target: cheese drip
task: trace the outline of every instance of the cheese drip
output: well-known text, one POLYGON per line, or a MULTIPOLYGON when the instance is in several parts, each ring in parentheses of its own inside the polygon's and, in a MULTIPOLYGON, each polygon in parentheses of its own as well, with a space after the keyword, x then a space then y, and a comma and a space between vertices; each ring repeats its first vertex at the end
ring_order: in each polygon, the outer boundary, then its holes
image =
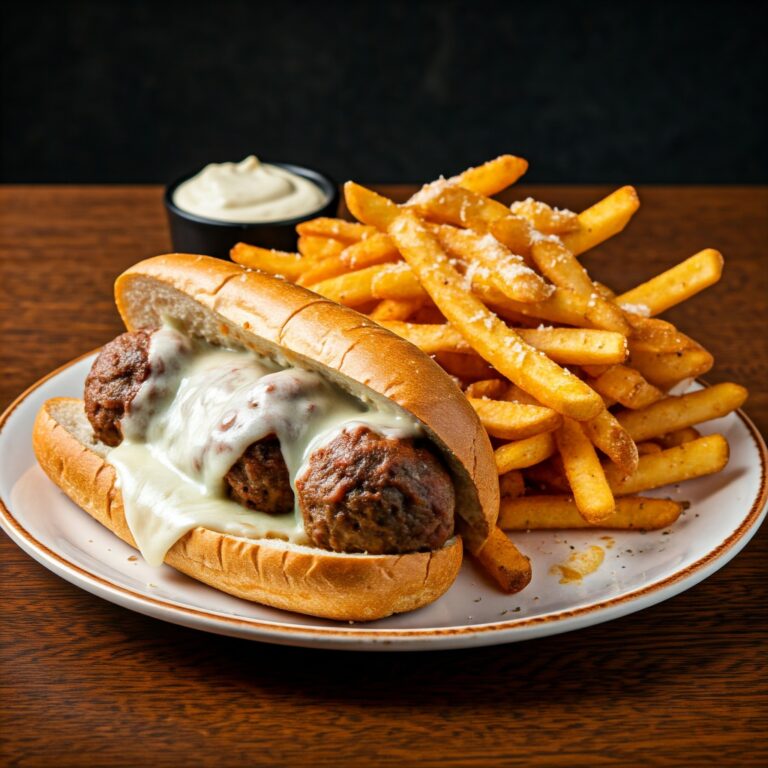
POLYGON ((193 341, 173 328, 165 327, 152 334, 149 352, 151 376, 142 384, 121 423, 124 438, 121 444, 109 452, 107 460, 115 467, 123 499, 127 523, 144 558, 150 565, 161 565, 170 546, 189 531, 198 526, 233 535, 251 538, 279 538, 302 544, 308 543, 297 503, 292 514, 274 515, 247 509, 226 497, 225 475, 251 444, 273 434, 278 438, 295 496, 295 481, 305 469, 310 455, 347 427, 362 424, 382 435, 402 439, 420 435, 418 422, 393 403, 358 399, 316 372, 297 368, 285 368, 249 352, 219 348, 193 341))

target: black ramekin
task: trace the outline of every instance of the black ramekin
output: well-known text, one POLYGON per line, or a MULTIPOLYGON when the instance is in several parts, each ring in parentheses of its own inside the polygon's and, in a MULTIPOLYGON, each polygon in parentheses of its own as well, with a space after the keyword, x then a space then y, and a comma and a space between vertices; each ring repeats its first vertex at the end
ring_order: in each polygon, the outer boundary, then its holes
POLYGON ((339 201, 338 185, 332 178, 318 171, 292 164, 269 161, 269 164, 277 166, 309 180, 317 185, 328 197, 327 202, 320 208, 302 216, 284 220, 265 222, 230 222, 206 218, 184 211, 173 203, 173 195, 180 185, 198 173, 199 169, 176 180, 166 188, 164 199, 174 251, 188 253, 208 255, 228 260, 230 250, 238 241, 274 249, 292 251, 296 249, 297 237, 295 227, 298 223, 320 216, 337 216, 339 201))

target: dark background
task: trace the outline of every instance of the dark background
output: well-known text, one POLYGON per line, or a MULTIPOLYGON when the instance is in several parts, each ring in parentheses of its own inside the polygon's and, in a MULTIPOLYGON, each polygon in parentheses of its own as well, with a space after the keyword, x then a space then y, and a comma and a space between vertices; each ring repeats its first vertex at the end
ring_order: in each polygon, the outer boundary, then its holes
POLYGON ((212 160, 238 160, 249 153, 321 167, 336 177, 378 182, 419 181, 455 171, 506 151, 524 156, 531 161, 530 182, 766 182, 767 87, 766 12, 753 2, 399 2, 309 2, 274 0, 268 3, 231 0, 222 2, 7 2, 2 13, 2 132, 0 180, 8 182, 163 182, 212 160))

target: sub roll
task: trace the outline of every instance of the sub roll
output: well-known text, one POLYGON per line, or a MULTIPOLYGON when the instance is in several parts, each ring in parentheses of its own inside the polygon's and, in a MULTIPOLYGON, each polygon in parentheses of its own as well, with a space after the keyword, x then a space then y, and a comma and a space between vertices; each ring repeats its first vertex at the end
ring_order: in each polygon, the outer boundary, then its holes
POLYGON ((38 414, 33 437, 36 455, 45 472, 83 509, 139 550, 151 565, 166 564, 230 594, 280 608, 334 619, 369 620, 427 605, 446 591, 457 575, 462 556, 462 538, 474 552, 482 547, 498 514, 498 487, 491 445, 472 408, 449 377, 418 349, 355 312, 281 280, 208 257, 173 254, 140 262, 118 278, 115 289, 118 308, 128 330, 101 349, 85 382, 84 400, 58 399, 47 402, 38 414))

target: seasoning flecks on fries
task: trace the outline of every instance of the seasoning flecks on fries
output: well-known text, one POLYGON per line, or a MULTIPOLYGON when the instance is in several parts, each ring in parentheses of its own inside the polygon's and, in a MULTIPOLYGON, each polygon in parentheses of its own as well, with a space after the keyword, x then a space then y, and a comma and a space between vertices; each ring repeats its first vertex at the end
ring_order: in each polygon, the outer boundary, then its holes
POLYGON ((580 256, 623 230, 641 204, 633 187, 622 187, 578 214, 528 197, 506 205, 490 197, 516 182, 529 167, 523 158, 504 155, 451 177, 428 183, 402 206, 351 181, 345 187, 347 206, 358 222, 321 217, 298 225, 298 253, 276 252, 240 243, 231 250, 234 262, 282 276, 333 300, 354 307, 429 354, 457 380, 494 444, 502 502, 498 525, 476 558, 505 591, 521 590, 531 579, 531 562, 510 542, 504 531, 586 528, 649 530, 671 526, 683 512, 684 503, 631 495, 720 471, 728 461, 728 444, 722 435, 701 436, 695 425, 724 416, 743 405, 748 393, 742 386, 728 383, 676 396, 668 390, 709 370, 715 361, 707 350, 658 315, 719 281, 724 263, 719 251, 705 249, 621 295, 593 280, 580 256))

